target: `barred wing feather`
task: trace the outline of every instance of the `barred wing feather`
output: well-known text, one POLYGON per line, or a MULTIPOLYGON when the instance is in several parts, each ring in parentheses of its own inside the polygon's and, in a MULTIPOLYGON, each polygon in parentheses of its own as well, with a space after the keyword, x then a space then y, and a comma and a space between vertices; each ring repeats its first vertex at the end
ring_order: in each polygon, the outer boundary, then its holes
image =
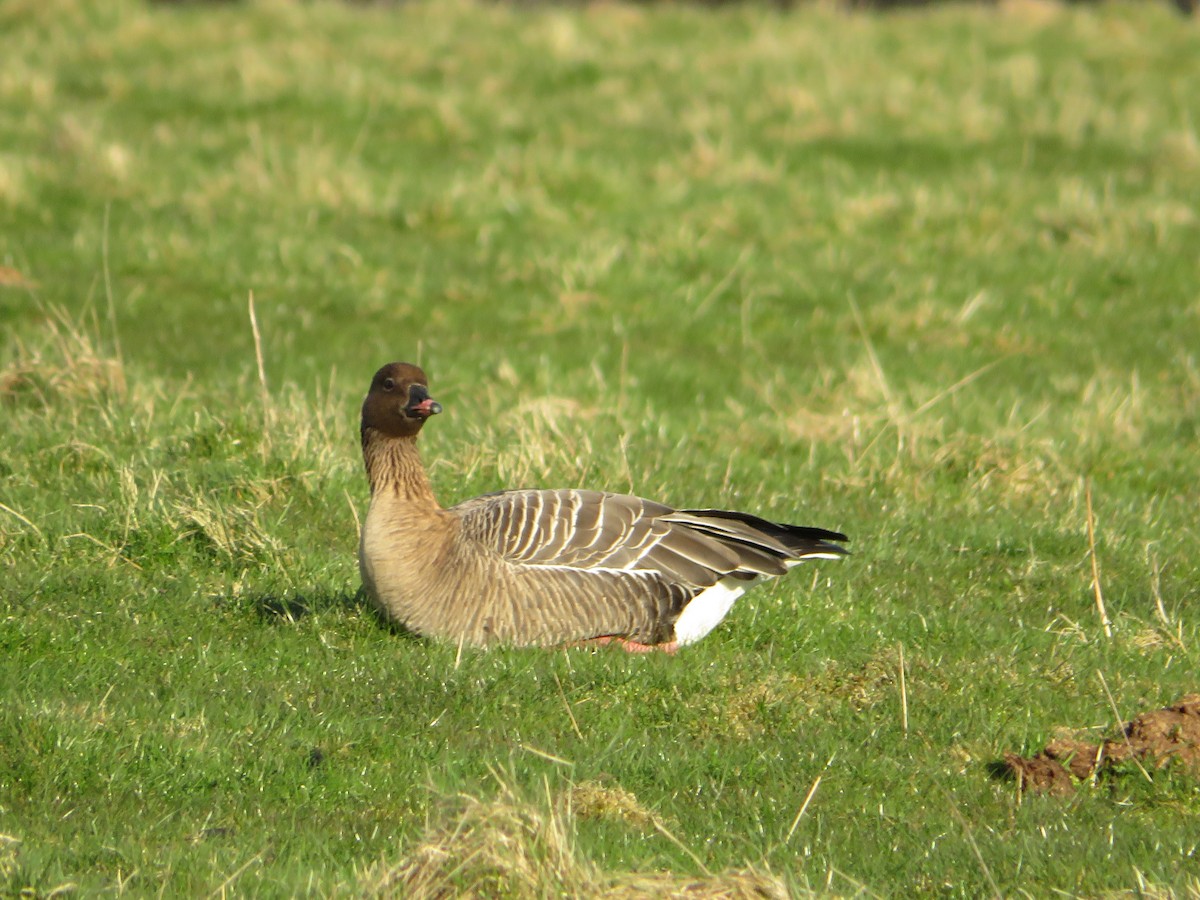
POLYGON ((655 571, 672 582, 706 589, 727 576, 746 579, 783 574, 789 566, 808 556, 833 557, 847 552, 829 541, 847 540, 836 532, 777 524, 745 514, 719 510, 679 510, 634 496, 583 490, 518 490, 499 492, 470 500, 452 509, 462 518, 464 533, 513 564, 595 570, 655 571))

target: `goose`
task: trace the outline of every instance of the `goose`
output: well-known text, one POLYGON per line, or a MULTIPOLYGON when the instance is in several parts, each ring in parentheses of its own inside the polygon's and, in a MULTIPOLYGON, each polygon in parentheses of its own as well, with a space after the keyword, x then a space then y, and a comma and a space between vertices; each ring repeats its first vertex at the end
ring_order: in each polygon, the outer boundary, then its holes
POLYGON ((371 499, 360 537, 360 570, 365 592, 384 618, 420 635, 470 646, 567 646, 616 644, 631 652, 673 651, 704 638, 726 615, 736 600, 757 582, 776 577, 806 559, 837 559, 849 552, 837 544, 849 538, 832 530, 775 523, 746 513, 719 509, 678 509, 636 496, 582 489, 497 491, 443 509, 436 499, 418 451, 417 439, 426 420, 444 409, 430 394, 425 373, 415 365, 396 361, 376 371, 362 406, 361 440, 371 499))

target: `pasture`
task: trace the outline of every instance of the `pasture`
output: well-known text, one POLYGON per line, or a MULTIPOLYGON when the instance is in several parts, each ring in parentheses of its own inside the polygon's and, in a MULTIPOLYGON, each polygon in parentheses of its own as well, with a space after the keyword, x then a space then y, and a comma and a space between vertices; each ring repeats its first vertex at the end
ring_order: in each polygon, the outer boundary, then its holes
POLYGON ((159 896, 600 896, 1013 895, 1200 896, 1200 781, 1182 765, 1117 765, 1055 797, 1024 791, 1002 771, 1005 753, 1034 754, 1062 729, 1099 741, 1131 717, 1200 689, 1200 31, 1164 4, 940 6, 873 16, 831 5, 513 5, 476 2, 155 4, 12 0, 0 7, 0 795, 0 893, 159 896), (807 565, 742 599, 716 633, 673 657, 585 651, 464 650, 387 629, 358 598, 357 529, 367 505, 356 418, 372 372, 395 358, 422 363, 445 410, 424 429, 422 451, 444 504, 503 487, 594 487, 845 531, 853 557, 807 565))

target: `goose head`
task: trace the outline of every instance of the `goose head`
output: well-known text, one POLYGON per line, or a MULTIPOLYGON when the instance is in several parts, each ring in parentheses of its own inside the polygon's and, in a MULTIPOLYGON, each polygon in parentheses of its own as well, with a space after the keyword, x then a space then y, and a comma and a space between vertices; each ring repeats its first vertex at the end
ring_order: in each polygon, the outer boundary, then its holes
POLYGON ((380 368, 373 377, 370 389, 363 403, 361 425, 364 436, 369 428, 389 437, 415 437, 427 418, 442 411, 442 406, 429 395, 427 376, 420 367, 406 363, 394 362, 380 368))

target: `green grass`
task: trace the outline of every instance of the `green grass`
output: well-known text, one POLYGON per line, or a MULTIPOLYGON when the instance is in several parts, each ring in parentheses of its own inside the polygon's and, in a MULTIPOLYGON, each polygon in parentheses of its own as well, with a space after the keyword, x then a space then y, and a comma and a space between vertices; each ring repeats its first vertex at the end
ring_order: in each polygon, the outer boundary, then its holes
POLYGON ((1200 890, 1200 784, 1180 772, 1083 784, 1072 800, 1021 797, 992 771, 1005 751, 1035 752, 1059 726, 1104 729, 1136 713, 1200 688, 1200 533, 1197 525, 1200 437, 1200 34, 1163 5, 949 7, 870 17, 828 7, 538 6, 419 2, 400 6, 15 2, 0 7, 0 567, 0 892, 277 896, 388 892, 447 847, 453 861, 420 883, 522 896, 652 889, 752 870, 762 884, 801 893, 1195 896, 1200 890), (394 358, 423 362, 446 409, 422 439, 443 502, 506 486, 608 486, 684 505, 726 505, 851 533, 854 557, 803 569, 748 596, 709 640, 670 659, 581 652, 462 652, 386 630, 357 600, 356 527, 367 495, 357 448, 357 405, 376 366, 394 358), (527 849, 527 871, 485 870, 481 848, 508 835, 527 849), (1085 519, 1090 484, 1109 639, 1096 611, 1085 519), (261 396, 247 302, 253 291, 270 394, 261 396))

